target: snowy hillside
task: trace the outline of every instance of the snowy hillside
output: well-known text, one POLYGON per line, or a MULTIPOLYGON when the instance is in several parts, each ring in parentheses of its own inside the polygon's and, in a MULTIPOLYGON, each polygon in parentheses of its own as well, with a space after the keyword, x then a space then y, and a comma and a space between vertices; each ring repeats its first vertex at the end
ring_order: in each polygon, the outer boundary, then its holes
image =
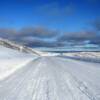
POLYGON ((63 56, 67 57, 66 56, 70 58, 81 60, 93 62, 99 62, 100 64, 100 52, 99 51, 97 52, 75 52, 67 53, 63 53, 63 56))
POLYGON ((0 80, 6 77, 15 71, 19 68, 23 66, 32 60, 38 56, 33 56, 33 55, 20 52, 9 48, 3 47, 5 46, 0 46, 0 80))
POLYGON ((37 51, 32 49, 33 48, 31 48, 21 45, 18 44, 13 41, 10 41, 6 39, 0 38, 0 45, 4 46, 5 47, 13 49, 21 52, 30 53, 34 55, 39 55, 37 51))

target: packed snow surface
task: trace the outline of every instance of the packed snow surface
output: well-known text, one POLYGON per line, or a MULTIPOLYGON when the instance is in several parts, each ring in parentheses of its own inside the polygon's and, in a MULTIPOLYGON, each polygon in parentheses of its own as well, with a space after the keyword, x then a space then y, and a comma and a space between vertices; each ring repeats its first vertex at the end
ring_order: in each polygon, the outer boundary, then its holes
POLYGON ((18 69, 20 68, 29 62, 34 58, 36 58, 32 56, 32 55, 19 52, 15 50, 11 49, 1 46, 0 47, 0 80, 8 76, 18 69))
POLYGON ((66 58, 58 57, 47 56, 45 57, 41 57, 35 60, 31 61, 23 67, 19 69, 12 74, 8 77, 3 80, 0 81, 0 100, 100 100, 100 64, 78 61, 66 58))

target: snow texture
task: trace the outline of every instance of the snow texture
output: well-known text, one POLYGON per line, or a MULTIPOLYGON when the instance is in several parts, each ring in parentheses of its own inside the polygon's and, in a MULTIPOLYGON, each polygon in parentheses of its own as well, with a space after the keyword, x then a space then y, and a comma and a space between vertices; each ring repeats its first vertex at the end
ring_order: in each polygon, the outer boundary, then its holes
POLYGON ((0 81, 0 100, 100 100, 100 64, 95 63, 91 63, 79 61, 74 60, 65 58, 57 57, 48 56, 50 57, 45 56, 47 57, 41 57, 35 60, 31 61, 23 67, 19 69, 12 74, 8 77, 3 80, 0 81))
POLYGON ((15 71, 25 65, 29 62, 35 58, 37 58, 32 56, 32 55, 24 53, 19 52, 15 50, 11 49, 1 46, 0 47, 0 80, 1 80, 6 77, 7 77, 15 71))

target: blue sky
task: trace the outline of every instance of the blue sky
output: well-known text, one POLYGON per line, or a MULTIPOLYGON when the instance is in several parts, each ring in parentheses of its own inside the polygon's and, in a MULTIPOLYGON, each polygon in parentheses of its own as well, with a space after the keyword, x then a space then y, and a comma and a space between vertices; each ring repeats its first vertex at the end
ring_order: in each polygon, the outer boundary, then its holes
POLYGON ((60 30, 65 31, 78 31, 85 28, 89 22, 90 21, 100 16, 100 6, 99 8, 100 1, 98 0, 0 0, 0 21, 1 19, 0 27, 9 27, 20 28, 26 26, 42 26, 46 27, 60 30))
MULTIPOLYGON (((65 33, 67 34, 71 32, 80 32, 85 30, 89 30, 91 27, 91 25, 92 21, 93 21, 100 18, 100 0, 0 0, 0 29, 10 30, 14 29, 14 30, 18 31, 26 27, 34 27, 38 28, 37 27, 45 29, 52 31, 56 31, 58 32, 57 35, 59 35, 65 33)), ((18 33, 20 33, 19 31, 18 33)))

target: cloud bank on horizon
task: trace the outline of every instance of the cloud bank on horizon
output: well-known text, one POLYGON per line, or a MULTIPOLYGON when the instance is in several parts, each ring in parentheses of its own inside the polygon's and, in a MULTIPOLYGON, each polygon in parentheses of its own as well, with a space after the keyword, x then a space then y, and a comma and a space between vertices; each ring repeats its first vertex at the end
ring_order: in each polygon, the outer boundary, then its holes
POLYGON ((98 0, 50 0, 36 0, 38 1, 30 0, 2 0, 4 1, 0 1, 0 11, 0 37, 15 41, 22 44, 32 47, 64 47, 77 45, 92 44, 100 47, 100 1, 98 0))
POLYGON ((0 37, 5 38, 10 40, 15 41, 22 44, 32 47, 62 47, 79 45, 88 44, 92 44, 100 46, 100 24, 98 22, 100 21, 97 21, 93 23, 94 29, 90 30, 86 30, 78 32, 65 32, 61 34, 59 31, 55 30, 51 30, 41 27, 26 27, 19 29, 21 30, 12 29, 8 29, 4 28, 0 29, 0 37))

